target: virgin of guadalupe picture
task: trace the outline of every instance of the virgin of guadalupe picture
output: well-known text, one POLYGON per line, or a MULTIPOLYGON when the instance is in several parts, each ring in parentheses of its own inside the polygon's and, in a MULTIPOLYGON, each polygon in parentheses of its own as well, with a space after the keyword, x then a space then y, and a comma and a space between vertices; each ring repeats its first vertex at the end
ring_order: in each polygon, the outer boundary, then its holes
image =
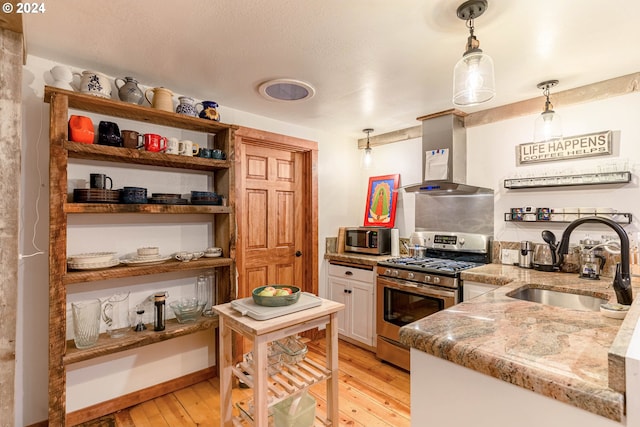
POLYGON ((364 226, 382 226, 391 228, 394 226, 398 184, 399 180, 399 174, 391 175, 370 178, 365 215, 364 226))

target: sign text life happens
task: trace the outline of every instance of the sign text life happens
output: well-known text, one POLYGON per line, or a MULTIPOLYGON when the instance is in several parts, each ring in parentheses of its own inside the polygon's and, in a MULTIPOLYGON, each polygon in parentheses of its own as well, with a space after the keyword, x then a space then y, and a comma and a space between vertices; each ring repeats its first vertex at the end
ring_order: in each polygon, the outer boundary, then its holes
POLYGON ((600 132, 558 139, 542 142, 519 144, 516 148, 517 164, 563 160, 567 160, 577 158, 612 154, 612 130, 600 132))

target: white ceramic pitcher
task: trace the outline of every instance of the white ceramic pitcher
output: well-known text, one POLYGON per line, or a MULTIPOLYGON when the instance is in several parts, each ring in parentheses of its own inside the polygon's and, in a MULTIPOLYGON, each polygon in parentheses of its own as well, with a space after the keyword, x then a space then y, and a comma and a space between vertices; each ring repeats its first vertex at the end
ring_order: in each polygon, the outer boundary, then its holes
POLYGON ((109 79, 103 74, 93 71, 84 70, 82 74, 75 72, 72 75, 80 77, 80 82, 77 90, 85 94, 106 98, 111 98, 112 89, 109 79))

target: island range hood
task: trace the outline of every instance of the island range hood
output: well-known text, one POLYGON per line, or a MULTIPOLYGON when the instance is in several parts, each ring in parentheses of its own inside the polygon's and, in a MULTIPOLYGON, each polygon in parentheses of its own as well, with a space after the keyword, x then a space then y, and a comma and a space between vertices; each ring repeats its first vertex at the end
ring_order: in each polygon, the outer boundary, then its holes
POLYGON ((493 193, 492 189, 473 186, 467 184, 467 169, 466 129, 464 127, 464 112, 453 109, 417 118, 422 121, 422 172, 423 182, 403 187, 405 191, 425 193, 436 195, 489 193, 493 193))

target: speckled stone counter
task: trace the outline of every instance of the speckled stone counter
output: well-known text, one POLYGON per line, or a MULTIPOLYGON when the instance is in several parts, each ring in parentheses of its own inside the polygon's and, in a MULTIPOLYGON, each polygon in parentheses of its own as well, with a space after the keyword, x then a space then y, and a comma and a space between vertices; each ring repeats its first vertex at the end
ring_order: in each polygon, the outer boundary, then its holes
MULTIPOLYGON (((616 421, 621 421, 624 413, 624 357, 631 335, 640 317, 640 304, 636 299, 624 320, 608 318, 599 313, 572 310, 510 298, 507 294, 525 285, 582 293, 615 299, 610 277, 597 281, 581 279, 575 274, 547 273, 510 266, 492 264, 463 272, 461 279, 499 285, 498 289, 403 327, 400 332, 401 341, 406 345, 466 367, 616 421)), ((634 278, 634 297, 640 290, 640 283, 634 278)))
POLYGON ((326 252, 324 258, 330 261, 334 261, 346 263, 363 265, 370 266, 375 266, 379 261, 383 261, 392 257, 389 255, 371 255, 355 253, 332 253, 326 252))

